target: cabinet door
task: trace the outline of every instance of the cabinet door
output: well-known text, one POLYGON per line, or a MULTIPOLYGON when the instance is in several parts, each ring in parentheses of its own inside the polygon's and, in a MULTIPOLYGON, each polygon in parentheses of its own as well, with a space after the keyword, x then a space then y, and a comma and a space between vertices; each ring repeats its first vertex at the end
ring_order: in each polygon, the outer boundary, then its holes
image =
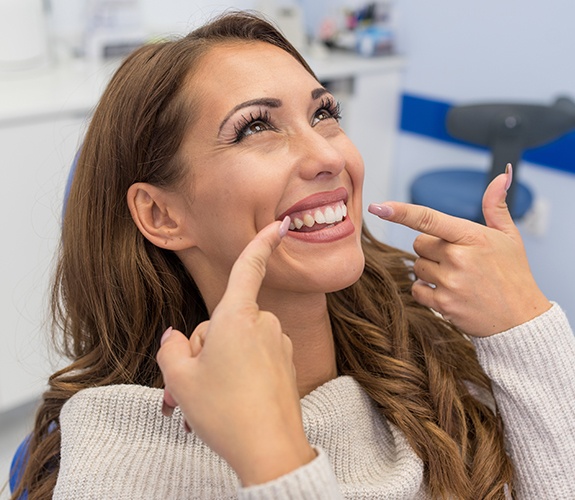
POLYGON ((400 72, 396 68, 388 71, 358 75, 354 80, 353 91, 344 109, 345 127, 348 134, 362 155, 365 165, 365 176, 363 193, 364 221, 373 234, 380 239, 386 240, 385 224, 367 212, 368 203, 388 201, 392 192, 394 145, 396 141, 399 107, 400 72))
POLYGON ((0 161, 2 176, 2 194, 0 198, 2 218, 2 244, 0 250, 0 285, 2 292, 2 347, 0 351, 0 411, 10 409, 38 397, 46 387, 46 379, 62 362, 50 350, 49 308, 49 290, 55 253, 58 246, 63 195, 66 178, 84 126, 85 118, 69 116, 47 121, 33 121, 0 125, 0 161))

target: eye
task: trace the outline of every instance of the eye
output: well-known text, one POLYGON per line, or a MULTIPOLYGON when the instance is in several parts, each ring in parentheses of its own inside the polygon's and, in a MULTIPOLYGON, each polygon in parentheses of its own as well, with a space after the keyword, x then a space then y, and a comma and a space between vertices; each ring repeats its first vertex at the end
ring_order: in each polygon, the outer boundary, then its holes
POLYGON ((258 110, 258 113, 250 113, 248 117, 243 114, 239 122, 235 127, 235 142, 238 143, 247 137, 269 130, 275 130, 275 127, 271 123, 271 118, 270 113, 266 110, 258 110))
POLYGON ((316 125, 320 122, 327 120, 334 120, 338 122, 341 118, 341 113, 340 104, 331 98, 322 99, 319 109, 315 113, 312 120, 312 126, 316 125))

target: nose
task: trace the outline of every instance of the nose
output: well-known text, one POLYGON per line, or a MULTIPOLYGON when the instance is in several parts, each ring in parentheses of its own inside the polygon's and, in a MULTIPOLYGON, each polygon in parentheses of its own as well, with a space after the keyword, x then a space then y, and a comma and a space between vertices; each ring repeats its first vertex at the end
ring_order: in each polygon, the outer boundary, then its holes
POLYGON ((335 143, 335 138, 325 137, 311 128, 298 134, 297 138, 294 145, 296 150, 295 156, 300 177, 310 180, 320 177, 329 177, 336 176, 342 172, 346 164, 345 156, 335 143))

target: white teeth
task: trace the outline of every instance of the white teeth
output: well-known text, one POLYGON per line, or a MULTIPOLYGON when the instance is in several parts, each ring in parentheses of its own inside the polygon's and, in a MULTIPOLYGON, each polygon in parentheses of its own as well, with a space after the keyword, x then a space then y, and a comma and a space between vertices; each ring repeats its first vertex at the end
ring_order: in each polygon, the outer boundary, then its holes
POLYGON ((343 214, 342 212, 341 205, 337 205, 335 209, 335 215, 336 221, 341 221, 343 218, 343 214))
POLYGON ((308 214, 306 214, 305 216, 304 214, 303 223, 308 227, 312 227, 315 223, 314 217, 312 215, 308 214))
POLYGON ((336 207, 328 206, 322 209, 317 209, 312 213, 305 213, 302 218, 296 217, 293 218, 288 229, 293 230, 300 230, 304 225, 309 228, 310 228, 316 224, 333 224, 337 222, 341 222, 347 215, 347 206, 342 201, 334 205, 336 207))
POLYGON ((316 222, 319 224, 323 224, 326 222, 325 217, 322 211, 320 210, 316 210, 317 211, 314 214, 315 223, 316 222))
POLYGON ((327 224, 331 224, 335 222, 336 222, 336 218, 334 210, 330 207, 327 207, 324 213, 325 217, 325 221, 327 224))

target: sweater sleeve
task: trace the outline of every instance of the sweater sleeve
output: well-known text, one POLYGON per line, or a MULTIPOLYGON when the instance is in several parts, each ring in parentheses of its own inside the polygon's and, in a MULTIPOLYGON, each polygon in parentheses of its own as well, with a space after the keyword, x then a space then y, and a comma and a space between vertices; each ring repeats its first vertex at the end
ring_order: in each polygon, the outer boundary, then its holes
POLYGON ((498 409, 504 422, 507 451, 515 464, 516 476, 515 485, 519 498, 530 499, 552 498, 557 499, 575 499, 575 482, 573 475, 575 460, 575 337, 561 308, 555 303, 551 309, 528 323, 491 337, 473 339, 480 363, 493 382, 493 389, 498 409))
POLYGON ((303 498, 311 500, 337 500, 343 498, 339 488, 338 483, 326 453, 322 449, 316 448, 318 456, 308 464, 274 480, 264 484, 241 488, 238 493, 239 500, 265 500, 269 499, 280 500, 292 500, 296 498, 303 498))

